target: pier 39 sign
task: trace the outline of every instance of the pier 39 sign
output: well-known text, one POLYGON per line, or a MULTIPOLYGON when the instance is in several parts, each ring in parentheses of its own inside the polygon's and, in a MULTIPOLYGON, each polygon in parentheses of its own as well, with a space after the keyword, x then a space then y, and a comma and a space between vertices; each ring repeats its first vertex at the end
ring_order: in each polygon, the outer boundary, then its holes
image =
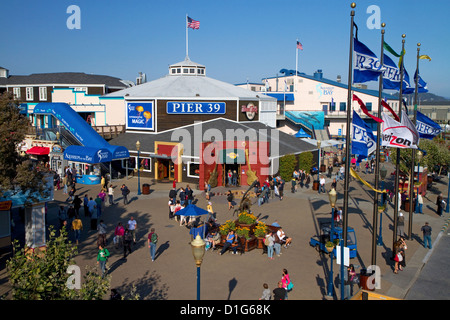
POLYGON ((226 106, 225 102, 200 102, 167 102, 166 108, 167 114, 200 114, 226 114, 226 106))

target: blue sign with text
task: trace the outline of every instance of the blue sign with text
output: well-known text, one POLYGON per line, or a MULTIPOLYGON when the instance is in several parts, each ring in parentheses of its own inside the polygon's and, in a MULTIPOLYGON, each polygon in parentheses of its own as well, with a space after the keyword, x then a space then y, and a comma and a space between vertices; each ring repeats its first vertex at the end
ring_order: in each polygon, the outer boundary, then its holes
POLYGON ((170 114, 226 114, 226 106, 225 102, 167 102, 167 113, 170 114))
POLYGON ((131 129, 135 129, 154 130, 154 106, 153 102, 127 102, 127 108, 126 106, 127 114, 127 128, 131 129))

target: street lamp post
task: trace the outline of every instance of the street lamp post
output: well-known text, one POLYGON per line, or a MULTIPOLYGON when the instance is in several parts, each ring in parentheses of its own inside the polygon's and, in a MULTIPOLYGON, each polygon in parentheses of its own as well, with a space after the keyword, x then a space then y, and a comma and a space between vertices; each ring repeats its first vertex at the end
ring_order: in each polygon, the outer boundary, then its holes
POLYGON ((205 246, 206 244, 199 234, 198 234, 194 240, 190 243, 191 245, 192 251, 196 265, 197 269, 197 300, 200 300, 200 269, 205 251, 205 246))
POLYGON ((136 148, 138 152, 137 160, 137 164, 138 182, 138 188, 137 195, 141 195, 140 180, 140 143, 138 140, 136 143, 136 148))
POLYGON ((319 181, 320 174, 321 158, 321 141, 319 140, 317 141, 318 153, 318 170, 317 181, 319 181))
POLYGON ((419 150, 417 155, 418 163, 418 171, 417 178, 418 186, 416 196, 415 212, 418 213, 418 198, 420 186, 419 184, 420 182, 420 163, 422 159, 423 155, 423 153, 419 150))
MULTIPOLYGON (((380 216, 380 223, 378 239, 377 244, 378 245, 380 246, 383 245, 382 230, 382 221, 383 213, 385 209, 379 212, 380 216)), ((384 190, 384 180, 387 174, 387 170, 383 165, 380 169, 379 171, 381 180, 381 189, 384 190)), ((382 203, 382 207, 383 206, 385 205, 387 200, 386 197, 388 196, 387 194, 383 197, 384 199, 384 203, 382 203)))
MULTIPOLYGON (((334 223, 335 207, 337 196, 337 194, 334 188, 329 192, 329 199, 331 207, 332 207, 331 222, 330 241, 332 241, 332 236, 334 233, 334 223)), ((333 254, 334 248, 330 253, 330 270, 328 283, 327 296, 329 297, 333 297, 333 254)))

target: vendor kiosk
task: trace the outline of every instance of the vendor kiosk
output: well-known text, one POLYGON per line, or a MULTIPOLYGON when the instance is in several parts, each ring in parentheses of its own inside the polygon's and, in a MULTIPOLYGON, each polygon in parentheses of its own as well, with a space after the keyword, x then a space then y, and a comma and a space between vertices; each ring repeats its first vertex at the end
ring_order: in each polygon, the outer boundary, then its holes
POLYGON ((76 169, 77 176, 76 177, 76 182, 81 184, 92 185, 101 184, 101 164, 103 163, 112 161, 112 153, 105 148, 95 148, 73 145, 66 148, 64 152, 64 159, 68 161, 69 167, 76 169))

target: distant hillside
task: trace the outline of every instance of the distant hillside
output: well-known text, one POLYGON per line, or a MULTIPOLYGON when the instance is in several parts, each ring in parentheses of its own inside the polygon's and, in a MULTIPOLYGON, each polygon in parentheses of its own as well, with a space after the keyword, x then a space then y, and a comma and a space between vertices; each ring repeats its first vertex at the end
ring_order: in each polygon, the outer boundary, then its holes
MULTIPOLYGON (((450 99, 430 93, 429 92, 427 93, 419 93, 418 95, 419 105, 450 105, 450 99)), ((407 101, 411 103, 413 103, 414 99, 414 94, 410 94, 406 95, 402 95, 409 100, 407 101)), ((398 97, 398 93, 396 93, 391 96, 395 97, 398 97)))

